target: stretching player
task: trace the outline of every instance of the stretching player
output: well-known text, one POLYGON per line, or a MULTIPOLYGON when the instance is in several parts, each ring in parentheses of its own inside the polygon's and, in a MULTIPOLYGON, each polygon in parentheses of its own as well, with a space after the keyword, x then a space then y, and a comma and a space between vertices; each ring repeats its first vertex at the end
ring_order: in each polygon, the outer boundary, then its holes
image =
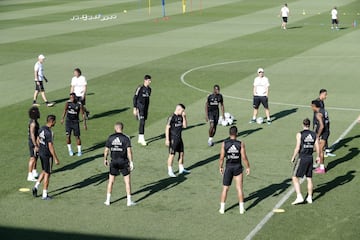
POLYGON ((68 149, 69 155, 72 156, 74 155, 71 145, 71 133, 73 132, 74 135, 76 139, 78 153, 77 151, 77 156, 81 156, 82 155, 81 146, 80 131, 79 120, 79 112, 80 114, 81 112, 84 125, 84 129, 87 130, 86 118, 84 112, 82 104, 78 102, 75 93, 70 93, 70 101, 66 102, 61 121, 61 124, 63 124, 66 115, 65 131, 66 129, 66 141, 68 149))
POLYGON ((132 155, 131 142, 129 137, 123 134, 123 123, 117 122, 114 127, 115 133, 109 136, 108 140, 106 142, 104 153, 104 164, 107 168, 110 165, 109 178, 107 189, 106 201, 103 203, 108 206, 110 205, 110 200, 114 182, 115 182, 115 177, 122 173, 125 184, 125 187, 127 195, 127 206, 132 206, 137 205, 131 199, 131 184, 130 173, 134 168, 132 155), (110 152, 111 160, 110 164, 107 158, 110 152))
POLYGON ((43 65, 45 58, 45 56, 41 54, 38 57, 38 61, 35 63, 34 68, 35 91, 34 94, 33 101, 33 105, 35 106, 39 106, 39 104, 37 104, 37 99, 39 92, 40 92, 43 99, 48 107, 51 107, 55 104, 53 103, 49 103, 45 95, 45 91, 43 83, 44 79, 47 83, 47 80, 44 74, 44 70, 43 65))
POLYGON ((206 121, 210 123, 209 134, 208 144, 209 146, 213 146, 214 145, 213 140, 214 135, 215 135, 219 117, 219 105, 221 106, 221 110, 223 119, 225 119, 224 112, 225 112, 224 108, 223 97, 221 93, 220 95, 220 89, 219 85, 214 85, 213 92, 213 93, 209 95, 205 104, 205 113, 206 121))
POLYGON ((319 167, 315 169, 315 173, 322 174, 326 172, 324 164, 324 152, 327 140, 330 134, 330 123, 327 111, 325 109, 321 109, 321 105, 320 101, 316 100, 312 100, 312 110, 314 111, 315 115, 316 116, 314 126, 315 124, 315 132, 316 132, 320 147, 319 158, 320 156, 320 165, 319 167))
POLYGON ((171 177, 176 177, 176 175, 174 174, 172 166, 176 151, 179 153, 178 161, 179 167, 179 174, 185 173, 190 173, 190 171, 184 168, 183 164, 184 162, 184 146, 182 138, 182 130, 187 127, 187 122, 185 110, 185 106, 182 104, 177 104, 175 111, 169 118, 165 130, 165 142, 166 146, 169 146, 168 167, 168 175, 171 177))
POLYGON ((144 81, 143 85, 138 87, 135 92, 135 94, 133 98, 133 113, 135 117, 139 120, 139 128, 138 143, 144 146, 148 145, 147 144, 145 140, 144 134, 145 128, 145 122, 147 119, 150 100, 151 90, 150 86, 151 82, 151 76, 149 75, 145 75, 144 77, 144 81))
POLYGON ((37 197, 38 188, 41 182, 44 180, 42 198, 42 200, 51 200, 51 197, 48 196, 48 189, 53 162, 55 159, 55 164, 59 165, 59 160, 56 154, 53 142, 53 133, 51 129, 55 126, 56 122, 56 117, 53 115, 47 115, 47 121, 46 125, 40 128, 39 133, 38 141, 39 149, 39 155, 43 169, 32 191, 33 197, 37 197))
POLYGON ((242 215, 245 211, 244 205, 243 186, 243 171, 242 160, 246 166, 246 175, 250 175, 250 165, 247 156, 245 148, 245 144, 237 139, 238 130, 236 126, 232 126, 229 131, 230 138, 226 140, 222 143, 220 154, 219 166, 220 174, 223 175, 223 186, 221 194, 220 202, 220 206, 219 213, 224 215, 225 211, 225 204, 227 197, 228 191, 233 179, 235 179, 236 187, 239 203, 239 210, 242 215), (223 165, 225 156, 226 158, 226 168, 224 169, 223 165))
POLYGON ((29 113, 29 118, 30 118, 28 126, 28 142, 30 154, 30 157, 28 167, 28 174, 27 181, 38 181, 35 179, 39 176, 38 175, 36 168, 36 164, 38 157, 39 146, 37 142, 38 137, 39 125, 38 120, 40 117, 40 113, 38 107, 34 106, 30 108, 29 113))
POLYGON ((81 71, 79 68, 75 68, 73 74, 75 75, 74 76, 71 81, 70 93, 75 93, 77 98, 77 101, 81 102, 85 115, 86 113, 86 118, 88 118, 90 113, 86 108, 85 106, 86 102, 87 84, 87 82, 85 76, 83 76, 81 71))
POLYGON ((307 185, 308 193, 306 201, 311 204, 312 202, 313 184, 312 180, 313 156, 314 147, 317 153, 317 160, 319 160, 320 151, 318 139, 315 132, 309 130, 310 126, 310 119, 303 119, 303 130, 296 134, 296 144, 293 155, 291 159, 292 162, 295 163, 293 173, 292 179, 293 183, 297 196, 296 200, 292 203, 293 205, 298 204, 304 202, 304 199, 301 193, 300 187, 299 178, 306 176, 307 180, 307 185))

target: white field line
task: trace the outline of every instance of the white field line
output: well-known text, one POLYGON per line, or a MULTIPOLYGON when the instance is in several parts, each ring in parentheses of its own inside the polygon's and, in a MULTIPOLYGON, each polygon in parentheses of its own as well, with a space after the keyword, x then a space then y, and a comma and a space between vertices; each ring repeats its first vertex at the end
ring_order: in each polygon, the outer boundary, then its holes
MULTIPOLYGON (((251 240, 263 227, 270 219, 274 214, 273 210, 271 210, 257 225, 245 238, 245 240, 251 240)), ((281 207, 290 197, 294 192, 294 188, 290 188, 287 192, 277 203, 274 207, 273 209, 277 209, 281 207)), ((332 145, 333 146, 334 146, 340 142, 353 128, 358 122, 358 118, 356 118, 349 126, 339 137, 332 145)), ((301 179, 300 184, 304 183, 305 178, 301 179)))

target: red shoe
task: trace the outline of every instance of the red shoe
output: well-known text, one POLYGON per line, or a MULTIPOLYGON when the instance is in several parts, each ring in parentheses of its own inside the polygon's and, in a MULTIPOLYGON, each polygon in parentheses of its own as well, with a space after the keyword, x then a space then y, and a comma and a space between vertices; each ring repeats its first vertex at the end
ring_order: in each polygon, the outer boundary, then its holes
POLYGON ((326 170, 325 169, 321 169, 320 167, 315 169, 315 173, 320 174, 325 174, 326 172, 326 170))

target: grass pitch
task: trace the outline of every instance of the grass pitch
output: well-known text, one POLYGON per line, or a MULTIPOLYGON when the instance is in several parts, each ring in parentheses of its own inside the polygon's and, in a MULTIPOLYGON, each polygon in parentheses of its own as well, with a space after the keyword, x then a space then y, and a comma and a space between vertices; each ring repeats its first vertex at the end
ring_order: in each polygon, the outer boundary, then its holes
MULTIPOLYGON (((295 137, 303 118, 312 116, 309 104, 321 88, 328 88, 329 94, 326 104, 332 121, 330 142, 334 142, 343 133, 359 114, 357 99, 360 48, 358 48, 359 30, 351 26, 355 19, 359 22, 360 5, 358 1, 333 1, 326 3, 307 0, 288 2, 291 12, 288 31, 280 31, 280 20, 277 16, 283 1, 234 1, 187 1, 188 13, 182 14, 181 1, 166 1, 167 19, 162 18, 161 3, 152 1, 151 15, 148 14, 147 1, 17 1, 0 1, 0 58, 1 124, 2 180, 0 186, 0 231, 4 239, 185 239, 244 239, 291 188, 290 174, 291 168, 290 159, 295 142, 295 137), (47 97, 57 103, 53 108, 40 107, 42 124, 46 115, 54 112, 60 118, 68 93, 72 71, 76 66, 81 68, 89 83, 88 107, 92 115, 88 131, 82 131, 84 155, 80 158, 67 156, 64 129, 59 120, 55 129, 55 146, 62 165, 55 166, 49 189, 55 200, 47 202, 32 198, 31 194, 17 191, 22 187, 32 188, 32 183, 26 182, 27 150, 27 111, 32 101, 33 87, 33 65, 39 53, 46 54, 45 73, 51 81, 46 85, 47 97), (204 104, 207 93, 216 82, 225 96, 225 109, 236 117, 241 139, 246 143, 252 172, 244 181, 247 213, 239 216, 234 189, 231 189, 227 203, 227 210, 224 216, 218 214, 221 178, 218 172, 218 157, 220 142, 227 137, 228 127, 219 127, 215 140, 217 144, 212 148, 207 147, 207 125, 204 120, 204 104), (117 179, 112 197, 113 204, 108 208, 103 205, 106 190, 107 170, 102 164, 103 143, 113 130, 113 123, 119 120, 125 122, 125 132, 133 137, 135 169, 132 176, 134 199, 139 205, 133 208, 126 208, 122 178, 117 179), (164 144, 164 130, 166 119, 178 102, 185 103, 190 126, 184 133, 186 167, 192 170, 191 174, 169 179, 166 173, 167 150, 164 144), (251 91, 256 69, 262 66, 270 80, 270 106, 272 115, 275 119, 272 126, 247 124, 251 116, 251 91), (136 145, 137 124, 132 115, 132 94, 145 73, 153 76, 150 112, 146 127, 147 148, 136 145), (331 31, 329 11, 335 5, 339 7, 341 31, 331 31), (117 16, 116 20, 98 21, 71 21, 72 16, 88 15, 117 16)), ((359 125, 336 146, 336 158, 327 158, 329 172, 323 176, 314 176, 315 192, 313 204, 292 207, 290 198, 283 206, 285 213, 277 214, 255 235, 254 239, 288 239, 290 230, 294 239, 355 239, 359 234, 357 227, 360 221, 357 205, 359 125)))

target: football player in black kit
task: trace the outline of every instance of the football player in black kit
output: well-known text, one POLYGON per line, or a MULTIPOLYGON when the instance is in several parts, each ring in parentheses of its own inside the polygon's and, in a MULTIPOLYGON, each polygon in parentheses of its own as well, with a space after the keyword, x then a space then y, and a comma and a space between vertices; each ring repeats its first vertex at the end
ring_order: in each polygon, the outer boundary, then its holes
POLYGON ((187 127, 187 122, 185 110, 185 106, 182 104, 177 104, 175 111, 169 118, 165 130, 165 146, 169 146, 168 167, 168 175, 171 177, 176 177, 173 171, 172 166, 176 151, 179 153, 178 161, 179 167, 179 174, 186 173, 190 173, 190 171, 184 168, 183 164, 184 162, 184 146, 182 138, 182 130, 187 127))
POLYGON ((123 123, 117 122, 114 127, 115 133, 109 136, 107 140, 105 145, 104 156, 104 166, 109 167, 110 165, 109 179, 107 188, 107 192, 106 201, 103 203, 108 206, 110 205, 110 201, 113 185, 115 181, 115 177, 121 173, 124 179, 127 196, 127 206, 133 206, 137 204, 131 201, 131 186, 130 173, 134 168, 132 155, 131 142, 129 137, 123 134, 123 123), (107 158, 110 152, 111 160, 110 164, 107 158))
POLYGON ((144 134, 145 122, 147 120, 149 104, 150 102, 151 90, 150 86, 151 82, 151 76, 149 75, 145 75, 144 78, 144 83, 136 89, 135 94, 133 98, 133 113, 135 117, 139 120, 139 128, 138 143, 144 146, 148 145, 147 144, 145 140, 144 134))
POLYGON ((229 131, 230 138, 224 141, 222 144, 220 153, 219 168, 221 175, 223 175, 223 186, 221 194, 220 202, 220 206, 219 213, 224 215, 225 211, 225 204, 227 196, 228 191, 233 179, 235 179, 236 187, 239 203, 239 210, 242 215, 245 211, 244 205, 243 186, 243 171, 242 160, 246 167, 246 175, 250 175, 250 165, 247 156, 245 148, 245 144, 237 139, 238 130, 236 126, 232 126, 229 131), (225 156, 226 158, 226 168, 224 169, 223 165, 225 156))
POLYGON ((315 132, 309 130, 310 126, 310 121, 308 118, 303 120, 303 130, 296 134, 296 144, 293 155, 291 159, 292 162, 295 163, 293 173, 292 179, 293 183, 297 196, 296 200, 292 203, 293 205, 298 204, 304 202, 304 199, 301 193, 300 187, 299 178, 306 176, 307 180, 307 184, 308 194, 306 200, 308 203, 312 203, 313 184, 312 181, 313 156, 314 147, 317 153, 317 160, 321 159, 319 158, 320 154, 319 141, 315 132))
POLYGON ((315 169, 315 173, 322 174, 326 172, 324 164, 324 152, 326 144, 327 141, 330 134, 330 123, 328 113, 325 109, 321 108, 321 104, 319 100, 313 100, 312 103, 312 110, 314 111, 315 115, 315 123, 314 121, 315 130, 317 137, 319 141, 320 153, 319 152, 320 159, 319 163, 321 163, 319 167, 315 169))
POLYGON ((225 113, 224 107, 223 98, 222 94, 220 94, 220 89, 219 85, 214 85, 213 92, 213 93, 209 95, 205 104, 205 113, 206 121, 210 123, 209 134, 208 144, 209 146, 213 146, 214 144, 212 140, 213 140, 214 135, 215 135, 219 117, 219 104, 221 107, 222 118, 225 119, 224 113, 225 113))
POLYGON ((80 131, 79 120, 79 114, 81 113, 84 125, 84 129, 87 130, 87 127, 85 113, 82 105, 80 101, 77 101, 77 97, 76 97, 75 93, 70 93, 70 97, 69 101, 66 102, 61 121, 61 124, 63 124, 66 115, 65 129, 66 133, 66 141, 68 149, 69 155, 73 157, 74 154, 71 147, 71 133, 73 132, 74 135, 76 139, 78 153, 77 151, 77 156, 81 156, 82 155, 81 146, 80 131))
POLYGON ((35 181, 38 176, 38 174, 36 170, 36 164, 38 157, 38 153, 39 147, 37 143, 38 134, 39 126, 38 120, 40 117, 40 112, 38 108, 39 107, 34 106, 30 108, 29 113, 29 119, 30 117, 28 128, 28 141, 30 156, 28 167, 28 174, 27 181, 35 181))
POLYGON ((32 191, 33 197, 37 197, 38 188, 43 179, 44 180, 42 198, 42 200, 51 200, 51 197, 48 196, 48 189, 53 162, 54 160, 57 165, 59 164, 59 160, 56 154, 53 142, 53 133, 51 129, 55 126, 56 122, 56 117, 53 115, 47 115, 47 121, 46 125, 40 128, 39 131, 38 143, 39 147, 39 156, 41 161, 42 169, 43 169, 32 191))

